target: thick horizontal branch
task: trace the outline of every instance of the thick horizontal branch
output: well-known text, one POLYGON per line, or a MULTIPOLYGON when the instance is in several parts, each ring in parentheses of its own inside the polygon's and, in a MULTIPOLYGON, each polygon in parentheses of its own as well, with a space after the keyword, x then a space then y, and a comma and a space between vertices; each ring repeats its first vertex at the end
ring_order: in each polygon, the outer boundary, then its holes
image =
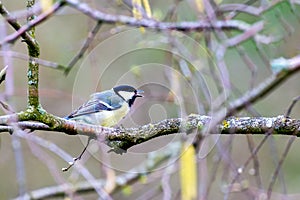
MULTIPOLYGON (((16 122, 17 125, 23 129, 40 130, 64 132, 64 133, 72 135, 84 135, 96 138, 103 138, 112 149, 115 153, 120 153, 135 145, 148 141, 156 137, 172 134, 183 133, 188 133, 194 130, 201 130, 206 126, 213 124, 213 120, 211 117, 192 114, 186 118, 178 118, 166 119, 157 123, 152 124, 152 123, 135 128, 110 128, 80 123, 74 121, 57 118, 57 123, 53 127, 37 122, 16 122)), ((239 118, 235 117, 231 117, 223 121, 216 127, 218 131, 213 131, 213 133, 226 134, 262 134, 269 133, 283 135, 293 135, 300 136, 299 132, 300 130, 300 120, 286 118, 280 115, 280 116, 268 118, 269 117, 245 117, 239 118)), ((5 124, 1 123, 0 130, 2 132, 13 131, 13 126, 5 126, 5 124)), ((0 117, 0 121, 5 122, 4 116, 0 117)))

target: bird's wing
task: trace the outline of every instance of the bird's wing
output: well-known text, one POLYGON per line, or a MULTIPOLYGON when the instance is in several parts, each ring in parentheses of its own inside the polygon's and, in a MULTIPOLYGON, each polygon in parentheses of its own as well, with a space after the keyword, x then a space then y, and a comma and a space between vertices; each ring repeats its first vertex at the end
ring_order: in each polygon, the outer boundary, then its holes
POLYGON ((121 104, 115 102, 111 93, 110 92, 102 93, 104 92, 100 93, 97 93, 92 95, 90 100, 88 101, 70 114, 67 118, 72 118, 84 115, 91 114, 103 111, 110 111, 118 109, 121 107, 121 104))

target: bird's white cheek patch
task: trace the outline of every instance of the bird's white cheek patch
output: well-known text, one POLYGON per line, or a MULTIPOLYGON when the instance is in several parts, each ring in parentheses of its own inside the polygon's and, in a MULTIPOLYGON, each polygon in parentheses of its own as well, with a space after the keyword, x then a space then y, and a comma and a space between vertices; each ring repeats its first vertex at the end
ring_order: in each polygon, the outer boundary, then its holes
POLYGON ((132 92, 120 91, 119 94, 126 100, 127 100, 131 99, 134 95, 134 93, 132 92))

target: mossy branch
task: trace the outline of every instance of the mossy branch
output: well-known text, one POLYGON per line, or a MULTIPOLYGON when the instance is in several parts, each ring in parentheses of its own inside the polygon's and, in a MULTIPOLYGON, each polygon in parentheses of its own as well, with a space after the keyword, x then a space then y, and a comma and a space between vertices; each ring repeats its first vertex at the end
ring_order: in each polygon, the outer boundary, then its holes
MULTIPOLYGON (((39 101, 39 93, 38 89, 39 79, 39 64, 34 61, 34 59, 39 57, 40 53, 40 50, 39 45, 35 39, 35 27, 33 27, 27 32, 34 41, 35 42, 31 45, 27 45, 28 49, 29 60, 28 67, 27 75, 28 81, 28 110, 29 112, 33 111, 37 109, 41 109, 41 107, 39 101)), ((35 4, 35 0, 28 0, 27 3, 27 8, 28 10, 32 9, 33 5, 35 4)), ((27 17, 27 21, 29 22, 34 19, 34 15, 30 15, 27 17)))
MULTIPOLYGON (((209 126, 213 121, 212 117, 192 114, 185 118, 178 118, 166 119, 156 123, 151 123, 135 128, 111 128, 91 125, 63 119, 47 114, 44 115, 46 116, 43 120, 56 121, 51 126, 38 122, 19 121, 15 123, 21 128, 24 129, 36 130, 55 131, 65 133, 71 135, 83 135, 95 138, 105 139, 106 143, 117 153, 127 152, 125 151, 133 146, 150 140, 154 138, 171 134, 184 133, 188 133, 195 130, 198 130, 198 134, 202 134, 201 131, 204 126, 209 126)), ((232 117, 228 118, 216 127, 217 130, 212 133, 225 134, 262 134, 270 133, 280 135, 294 135, 300 138, 300 120, 287 118, 282 115, 270 118, 266 117, 241 117, 243 118, 232 117)), ((21 113, 17 115, 1 116, 0 119, 0 132, 13 131, 13 126, 7 124, 14 118, 26 119, 26 113, 21 113)))

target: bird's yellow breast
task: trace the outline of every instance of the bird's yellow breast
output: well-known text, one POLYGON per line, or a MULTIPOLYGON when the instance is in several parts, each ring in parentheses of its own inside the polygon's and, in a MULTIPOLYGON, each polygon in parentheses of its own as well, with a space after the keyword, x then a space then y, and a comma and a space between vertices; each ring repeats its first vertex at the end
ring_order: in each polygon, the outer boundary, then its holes
POLYGON ((110 111, 103 111, 94 114, 97 122, 94 124, 98 124, 102 126, 110 127, 114 126, 125 117, 128 113, 130 109, 127 103, 125 103, 122 107, 116 110, 110 111))

